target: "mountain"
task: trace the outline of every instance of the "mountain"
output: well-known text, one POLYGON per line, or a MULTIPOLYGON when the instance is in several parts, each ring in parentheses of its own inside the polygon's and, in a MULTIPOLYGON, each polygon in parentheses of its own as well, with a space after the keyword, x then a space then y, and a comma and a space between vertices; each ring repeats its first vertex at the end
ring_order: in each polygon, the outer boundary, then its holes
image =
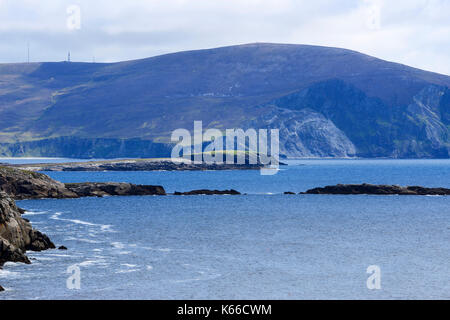
POLYGON ((280 128, 281 152, 288 156, 305 157, 340 157, 449 158, 450 151, 450 77, 382 60, 350 50, 317 46, 259 43, 175 53, 145 59, 106 64, 66 62, 18 64, 0 64, 0 155, 56 156, 77 157, 149 157, 170 155, 170 133, 180 127, 192 130, 194 120, 203 120, 203 128, 280 128))

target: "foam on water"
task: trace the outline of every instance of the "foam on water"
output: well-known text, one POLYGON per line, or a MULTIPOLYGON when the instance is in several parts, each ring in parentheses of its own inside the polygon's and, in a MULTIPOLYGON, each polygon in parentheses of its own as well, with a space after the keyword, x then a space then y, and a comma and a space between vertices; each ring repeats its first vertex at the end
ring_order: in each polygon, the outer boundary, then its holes
POLYGON ((112 225, 102 224, 97 224, 81 220, 77 219, 70 219, 60 218, 60 216, 64 213, 60 212, 55 212, 51 217, 51 219, 57 220, 70 222, 72 223, 79 224, 87 226, 100 227, 100 230, 106 232, 113 232, 112 227, 112 225))

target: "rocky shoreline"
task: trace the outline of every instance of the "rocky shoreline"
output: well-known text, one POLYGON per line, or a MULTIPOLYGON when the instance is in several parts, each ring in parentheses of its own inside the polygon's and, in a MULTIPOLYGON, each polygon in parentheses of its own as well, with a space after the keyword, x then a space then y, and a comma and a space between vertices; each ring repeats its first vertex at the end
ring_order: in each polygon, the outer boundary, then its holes
MULTIPOLYGON (((26 251, 39 251, 56 248, 52 241, 44 234, 33 228, 29 222, 21 216, 25 211, 16 206, 15 200, 52 198, 65 199, 88 197, 145 195, 166 196, 166 191, 162 186, 152 185, 138 185, 121 182, 100 182, 62 183, 52 179, 46 175, 38 172, 20 169, 9 166, 0 166, 0 268, 8 261, 12 262, 31 263, 26 255, 26 251)), ((213 190, 203 189, 184 192, 176 192, 172 195, 240 195, 237 190, 213 190)), ((67 249, 63 246, 59 246, 60 250, 67 249)), ((0 285, 0 292, 4 289, 0 285)))
POLYGON ((39 251, 56 248, 55 246, 49 238, 44 234, 33 228, 29 222, 21 216, 24 211, 15 205, 15 201, 9 197, 6 193, 0 191, 0 267, 6 262, 10 261, 15 262, 20 262, 30 264, 31 262, 25 254, 26 251, 39 251))

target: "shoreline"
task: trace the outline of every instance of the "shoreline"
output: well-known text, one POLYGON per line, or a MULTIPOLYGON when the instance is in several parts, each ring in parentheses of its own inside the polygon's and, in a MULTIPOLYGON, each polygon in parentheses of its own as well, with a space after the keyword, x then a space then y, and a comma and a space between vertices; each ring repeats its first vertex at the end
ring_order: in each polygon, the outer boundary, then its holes
POLYGON ((31 171, 95 171, 99 172, 104 171, 186 171, 227 170, 258 170, 264 167, 262 164, 220 164, 194 163, 193 161, 186 159, 155 158, 151 159, 136 159, 102 160, 75 162, 49 163, 12 164, 6 163, 0 164, 7 167, 31 171))

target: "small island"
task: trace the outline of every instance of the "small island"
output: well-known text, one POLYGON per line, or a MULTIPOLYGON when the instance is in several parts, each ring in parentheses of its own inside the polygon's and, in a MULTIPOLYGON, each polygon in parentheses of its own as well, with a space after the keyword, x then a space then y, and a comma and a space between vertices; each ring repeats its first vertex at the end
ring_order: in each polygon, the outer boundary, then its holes
POLYGON ((311 189, 299 194, 320 194, 343 195, 358 195, 362 194, 373 195, 450 195, 450 189, 444 188, 430 188, 419 186, 408 186, 386 185, 365 184, 340 184, 332 186, 328 186, 311 189))

